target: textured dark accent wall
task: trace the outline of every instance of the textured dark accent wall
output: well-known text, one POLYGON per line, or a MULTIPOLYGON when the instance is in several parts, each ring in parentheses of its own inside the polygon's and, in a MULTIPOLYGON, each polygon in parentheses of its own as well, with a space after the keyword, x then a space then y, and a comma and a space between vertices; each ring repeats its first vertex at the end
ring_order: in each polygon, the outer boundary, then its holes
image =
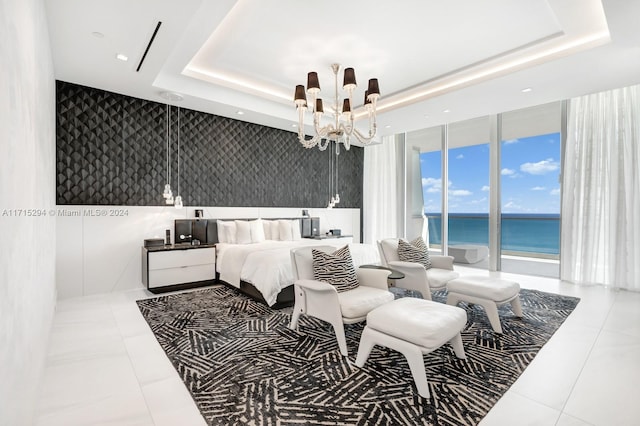
MULTIPOLYGON (((167 172, 166 137, 166 105, 78 85, 57 81, 57 203, 63 205, 164 205, 162 194, 167 172)), ((186 206, 291 207, 326 207, 329 200, 329 151, 307 150, 299 144, 295 133, 181 108, 180 113, 180 191, 186 206)), ((339 157, 339 191, 342 208, 362 208, 363 148, 353 146, 350 151, 341 150, 339 157)), ((178 109, 171 107, 171 185, 175 192, 178 186, 178 109)))

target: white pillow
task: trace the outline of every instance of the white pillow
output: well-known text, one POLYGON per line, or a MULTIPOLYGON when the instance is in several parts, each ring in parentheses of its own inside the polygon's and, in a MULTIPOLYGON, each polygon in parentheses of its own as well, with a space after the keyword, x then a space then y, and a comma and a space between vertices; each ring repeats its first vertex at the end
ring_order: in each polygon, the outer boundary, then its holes
POLYGON ((263 220, 265 221, 262 221, 264 231, 265 239, 268 240, 272 240, 271 223, 271 221, 263 220))
POLYGON ((236 240, 237 244, 250 244, 252 241, 251 234, 251 230, 250 223, 247 221, 235 220, 236 232, 236 240))
POLYGON ((291 219, 292 236, 292 240, 293 240, 297 241, 302 239, 301 234, 300 225, 300 221, 296 219, 292 220, 291 219))
POLYGON ((265 223, 269 222, 270 232, 270 239, 275 241, 280 240, 279 222, 276 220, 272 220, 270 221, 266 221, 265 223))
POLYGON ((290 220, 278 220, 277 223, 278 223, 279 239, 279 240, 284 241, 291 241, 293 240, 293 236, 291 222, 290 220))
POLYGON ((249 221, 250 227, 251 238, 251 242, 256 243, 263 242, 265 239, 265 230, 261 218, 253 221, 249 221))
POLYGON ((232 221, 225 221, 217 220, 218 234, 218 238, 219 242, 223 243, 227 243, 236 244, 236 224, 232 221))
POLYGON ((219 220, 216 220, 217 226, 218 242, 223 243, 227 243, 226 229, 223 222, 219 220))

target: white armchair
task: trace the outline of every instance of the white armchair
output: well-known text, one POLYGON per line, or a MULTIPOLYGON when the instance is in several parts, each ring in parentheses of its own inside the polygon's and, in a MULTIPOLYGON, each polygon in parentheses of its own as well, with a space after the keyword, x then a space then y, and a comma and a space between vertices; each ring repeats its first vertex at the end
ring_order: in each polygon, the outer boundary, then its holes
POLYGON ((294 279, 295 302, 289 328, 295 329, 302 313, 322 320, 332 325, 337 339, 340 351, 343 356, 348 356, 345 333, 343 324, 349 324, 364 321, 368 313, 375 308, 394 299, 394 295, 388 291, 387 276, 391 273, 387 270, 360 268, 356 270, 359 284, 357 288, 339 293, 334 286, 325 282, 314 280, 312 254, 312 249, 321 250, 328 253, 334 252, 336 248, 331 246, 313 246, 291 249, 291 255, 294 279))
POLYGON ((419 263, 400 261, 398 255, 398 239, 393 238, 378 240, 378 248, 380 253, 381 261, 383 265, 401 272, 406 276, 404 278, 396 281, 396 286, 400 288, 417 291, 421 293, 424 299, 431 300, 431 291, 445 288, 448 281, 456 278, 460 275, 453 270, 453 262, 454 258, 450 256, 432 255, 430 256, 432 268, 426 269, 419 263))

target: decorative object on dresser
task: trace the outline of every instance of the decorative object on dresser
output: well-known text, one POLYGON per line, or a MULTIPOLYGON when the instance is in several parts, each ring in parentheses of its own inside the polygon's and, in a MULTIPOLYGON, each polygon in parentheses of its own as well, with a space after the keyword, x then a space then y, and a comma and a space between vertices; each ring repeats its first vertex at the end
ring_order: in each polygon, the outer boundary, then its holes
POLYGON ((153 238, 149 239, 145 239, 144 242, 144 246, 145 248, 163 246, 165 245, 165 241, 163 239, 159 238, 153 238))
POLYGON ((142 247, 142 279, 148 290, 154 293, 158 293, 202 286, 215 283, 215 261, 216 257, 215 246, 202 246, 179 245, 167 246, 162 245, 154 247, 142 247))

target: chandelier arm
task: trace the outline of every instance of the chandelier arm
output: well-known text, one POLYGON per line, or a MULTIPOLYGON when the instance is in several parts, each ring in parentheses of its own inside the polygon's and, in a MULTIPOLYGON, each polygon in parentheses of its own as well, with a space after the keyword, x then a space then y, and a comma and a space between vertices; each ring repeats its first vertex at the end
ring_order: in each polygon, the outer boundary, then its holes
POLYGON ((375 132, 372 136, 367 137, 362 134, 358 129, 354 129, 353 134, 359 142, 363 145, 369 145, 372 141, 375 136, 375 132))
POLYGON ((320 135, 316 135, 310 139, 306 139, 304 135, 300 136, 302 137, 299 136, 299 141, 305 148, 309 149, 314 147, 319 144, 319 140, 320 141, 322 137, 320 135))

